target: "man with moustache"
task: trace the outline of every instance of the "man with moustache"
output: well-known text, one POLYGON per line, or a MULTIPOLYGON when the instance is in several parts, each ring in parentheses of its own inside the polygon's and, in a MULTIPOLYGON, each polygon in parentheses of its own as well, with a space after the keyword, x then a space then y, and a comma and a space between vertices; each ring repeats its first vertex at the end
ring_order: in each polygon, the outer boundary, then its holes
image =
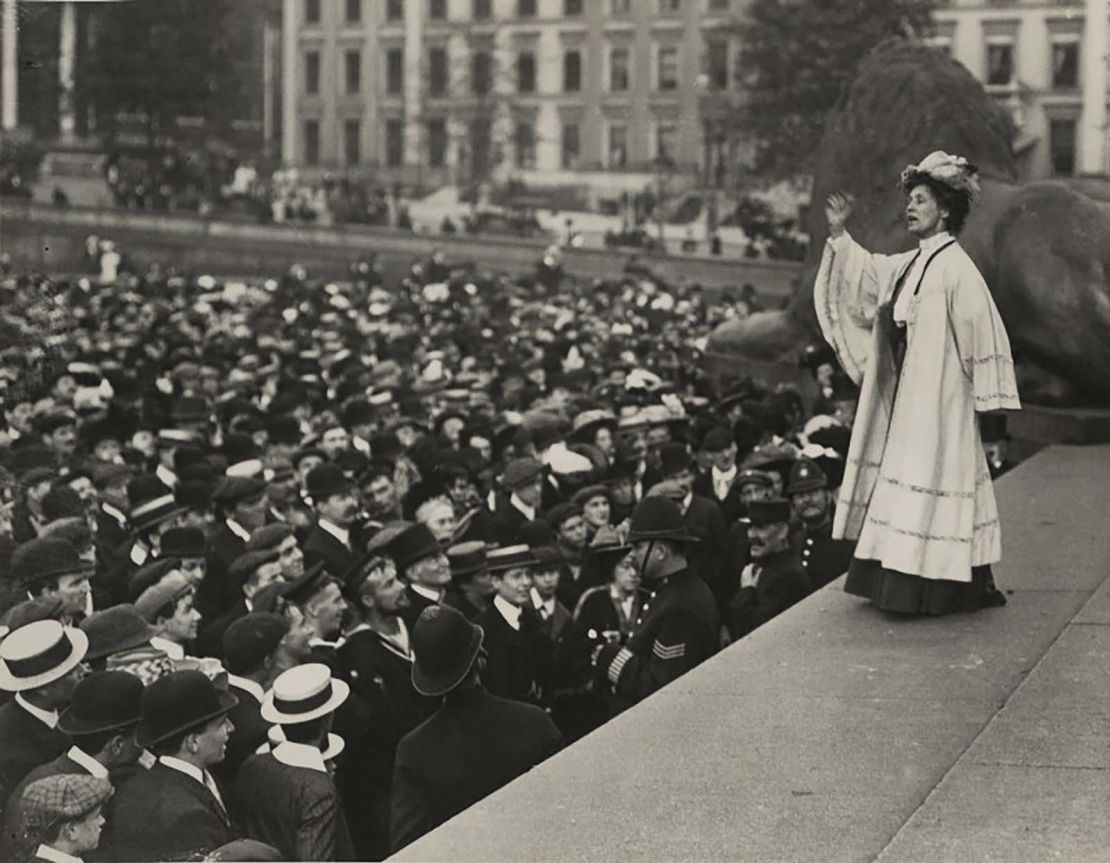
POLYGON ((233 725, 226 715, 237 703, 237 697, 221 690, 200 671, 184 670, 164 676, 147 687, 141 702, 141 718, 136 731, 136 742, 158 758, 151 768, 123 784, 116 794, 113 860, 122 861, 176 860, 205 855, 234 839, 223 795, 208 770, 222 761, 233 725))
POLYGON ((752 502, 749 506, 749 530, 751 561, 742 571, 739 591, 731 601, 726 618, 726 625, 733 640, 743 637, 808 595, 812 589, 808 574, 790 544, 790 505, 788 501, 779 498, 752 502))
POLYGON ((264 483, 254 478, 242 477, 226 477, 216 489, 212 498, 224 514, 224 518, 207 537, 208 551, 205 574, 198 590, 196 605, 207 623, 228 611, 239 599, 240 585, 229 577, 229 570, 234 561, 242 555, 253 531, 264 525, 266 512, 264 483))
POLYGON ((832 538, 832 516, 833 504, 825 474, 815 462, 804 458, 793 464, 787 489, 797 530, 793 538, 795 547, 799 551, 802 566, 807 572, 814 590, 822 587, 847 572, 855 547, 854 541, 832 538))
POLYGON ((316 521, 303 546, 306 566, 310 567, 318 562, 322 562, 326 571, 334 578, 343 579, 357 562, 358 533, 356 521, 359 511, 359 504, 354 492, 340 468, 332 463, 315 466, 309 473, 306 482, 307 492, 312 499, 316 515, 316 521))
POLYGON ((355 849, 360 859, 381 859, 390 851, 388 834, 390 787, 394 756, 399 740, 428 716, 435 705, 413 689, 410 631, 401 614, 411 606, 405 584, 398 579, 396 563, 383 549, 388 538, 374 537, 363 560, 353 569, 347 581, 347 592, 358 620, 336 653, 335 675, 348 683, 354 696, 336 715, 336 730, 347 740, 347 750, 341 763, 339 779, 355 849))

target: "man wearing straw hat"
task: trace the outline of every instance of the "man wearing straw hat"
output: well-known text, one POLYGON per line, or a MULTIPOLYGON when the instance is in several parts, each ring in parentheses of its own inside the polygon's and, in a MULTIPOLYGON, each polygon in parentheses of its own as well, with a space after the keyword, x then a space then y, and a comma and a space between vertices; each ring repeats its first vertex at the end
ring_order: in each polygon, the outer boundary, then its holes
POLYGON ((327 771, 324 754, 335 711, 347 698, 351 690, 345 682, 332 678, 329 667, 319 662, 293 667, 279 676, 262 704, 262 719, 281 727, 283 740, 266 753, 251 756, 240 769, 236 789, 241 823, 247 836, 274 846, 287 860, 322 861, 353 859, 353 847, 335 783, 327 771))
POLYGON ((80 629, 65 627, 55 620, 40 620, 28 624, 10 633, 0 644, 0 690, 15 693, 14 698, 0 708, 0 805, 4 804, 13 790, 32 769, 55 758, 69 747, 71 740, 58 728, 59 714, 70 702, 75 687, 87 670, 83 662, 88 646, 87 636, 80 629))

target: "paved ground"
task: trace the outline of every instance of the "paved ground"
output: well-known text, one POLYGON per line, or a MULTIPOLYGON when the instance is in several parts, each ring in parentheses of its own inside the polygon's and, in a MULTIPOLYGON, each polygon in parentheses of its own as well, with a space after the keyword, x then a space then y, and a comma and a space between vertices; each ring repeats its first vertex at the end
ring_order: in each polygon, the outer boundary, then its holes
POLYGON ((1005 557, 996 574, 1010 601, 1005 608, 934 620, 894 618, 842 593, 837 582, 637 707, 403 851, 399 860, 640 860, 971 861, 1110 860, 1110 684, 1105 673, 1110 657, 1110 574, 1110 448, 1053 447, 1042 452, 999 482, 1005 557))

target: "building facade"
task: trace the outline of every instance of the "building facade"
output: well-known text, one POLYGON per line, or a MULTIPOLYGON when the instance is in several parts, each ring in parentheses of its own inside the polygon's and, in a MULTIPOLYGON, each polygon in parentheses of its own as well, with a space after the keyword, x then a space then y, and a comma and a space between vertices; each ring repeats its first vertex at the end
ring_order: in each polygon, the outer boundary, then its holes
POLYGON ((549 178, 563 172, 665 170, 695 176, 709 155, 699 106, 707 91, 730 88, 736 49, 728 26, 740 0, 283 0, 283 161, 310 169, 335 170, 430 186, 450 181, 462 185, 493 173, 526 178, 535 171, 549 178))
POLYGON ((1105 174, 1107 167, 1106 107, 1107 103, 1107 0, 1068 2, 1037 0, 948 0, 936 13, 936 34, 931 41, 962 63, 1011 114, 1018 132, 1014 145, 1024 177, 1029 179, 1082 174, 1105 174))

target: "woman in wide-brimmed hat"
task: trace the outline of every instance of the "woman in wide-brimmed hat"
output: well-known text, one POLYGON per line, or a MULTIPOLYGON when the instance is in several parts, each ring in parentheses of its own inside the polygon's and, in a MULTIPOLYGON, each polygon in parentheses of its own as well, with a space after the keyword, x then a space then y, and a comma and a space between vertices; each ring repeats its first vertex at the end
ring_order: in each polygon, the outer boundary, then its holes
POLYGON ((850 378, 862 388, 833 529, 834 538, 859 539, 844 589, 892 612, 938 614, 1006 603, 995 587, 990 568, 1002 556, 999 517, 976 421, 985 412, 1020 408, 1008 336, 983 276, 956 239, 979 193, 978 169, 967 160, 938 150, 902 172, 900 187, 907 196, 906 221, 918 248, 891 256, 866 252, 844 229, 853 207, 849 196, 830 196, 826 209, 830 235, 815 285, 815 308, 824 334, 850 378))

